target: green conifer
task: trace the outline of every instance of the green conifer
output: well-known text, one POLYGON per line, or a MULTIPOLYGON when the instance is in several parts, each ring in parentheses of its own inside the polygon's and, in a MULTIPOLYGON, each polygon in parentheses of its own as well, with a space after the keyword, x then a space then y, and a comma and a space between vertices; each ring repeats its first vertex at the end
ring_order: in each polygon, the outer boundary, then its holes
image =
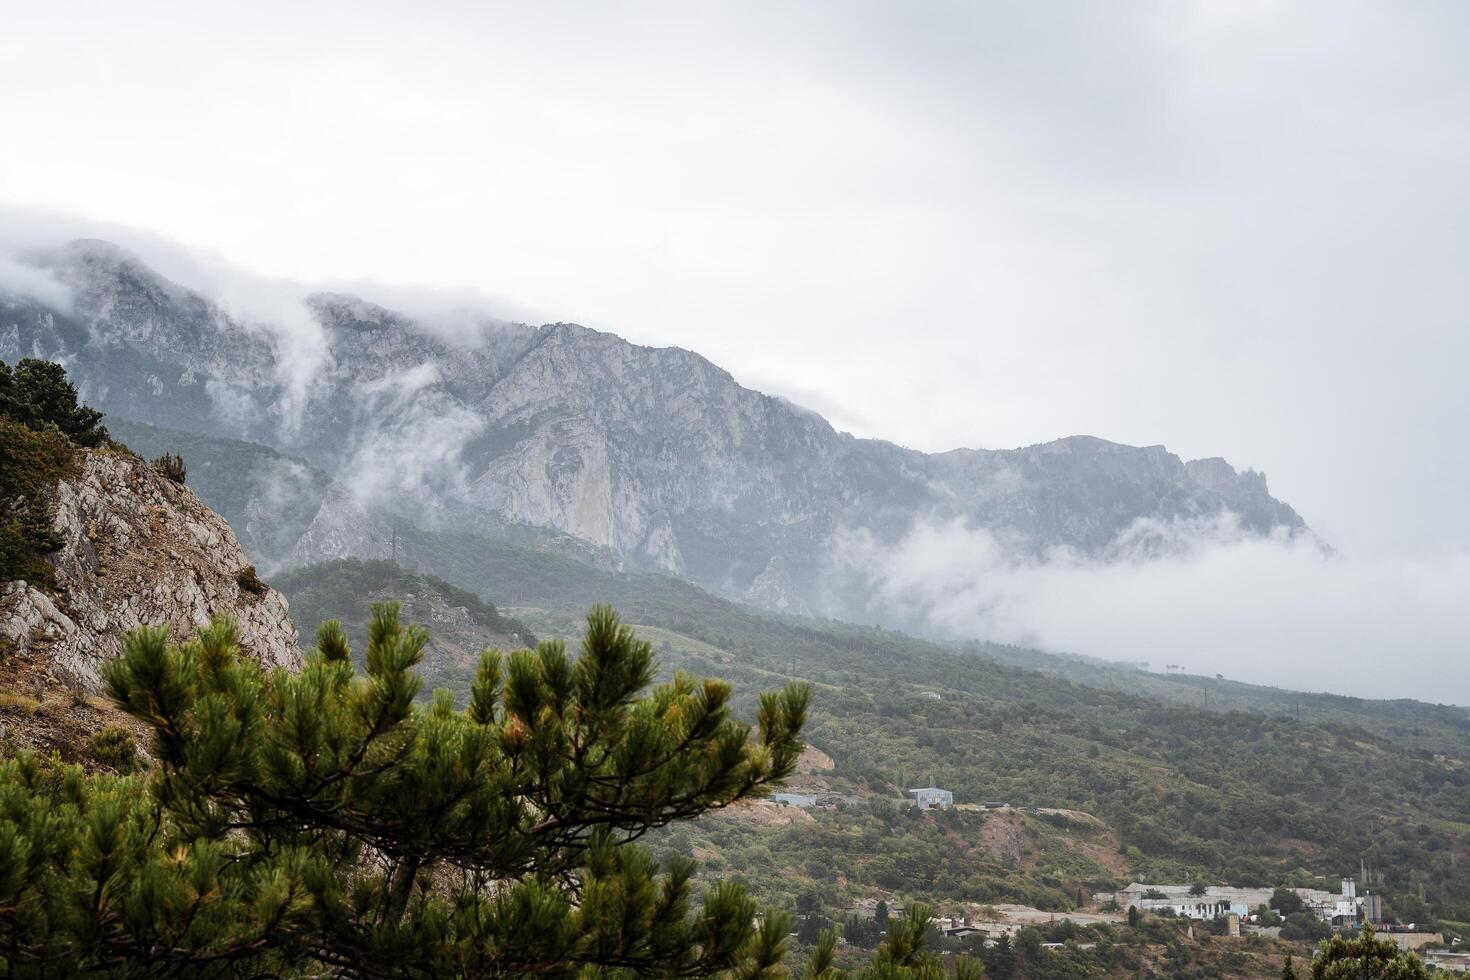
POLYGON ((153 769, 145 776, 85 776, 79 769, 23 756, 0 763, 0 962, 6 975, 147 972, 161 974, 403 976, 577 975, 587 969, 692 977, 728 972, 752 979, 779 971, 791 920, 778 912, 761 915, 740 887, 722 882, 697 891, 693 863, 680 858, 661 871, 636 841, 649 829, 746 799, 793 772, 809 693, 801 684, 762 696, 755 729, 733 717, 727 684, 681 676, 652 688, 652 651, 606 607, 591 612, 579 657, 554 641, 511 655, 484 653, 468 705, 459 710, 445 690, 420 703, 416 673, 428 634, 398 622, 396 603, 374 607, 364 674, 356 670, 341 627, 327 623, 300 674, 268 669, 240 656, 234 626, 219 620, 186 643, 172 645, 163 629, 137 629, 105 674, 111 695, 124 709, 153 728, 153 769))

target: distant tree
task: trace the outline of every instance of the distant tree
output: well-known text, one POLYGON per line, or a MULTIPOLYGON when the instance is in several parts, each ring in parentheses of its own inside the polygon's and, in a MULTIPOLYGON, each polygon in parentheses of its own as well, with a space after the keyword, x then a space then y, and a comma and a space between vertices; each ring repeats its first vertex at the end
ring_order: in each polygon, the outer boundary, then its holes
POLYGON ((1283 965, 1281 976, 1281 980, 1298 980, 1298 976, 1294 967, 1292 956, 1287 956, 1283 965))
POLYGON ((1282 938, 1297 941, 1315 941, 1327 938, 1332 935, 1332 927, 1310 912, 1293 912, 1285 917, 1281 933, 1282 938))
POLYGON ((1284 915, 1305 910, 1305 904, 1299 895, 1295 890, 1283 887, 1277 887, 1273 891, 1268 903, 1269 907, 1284 915))
MULTIPOLYGON (((907 905, 903 920, 891 923, 888 935, 875 953, 872 964, 858 974, 865 980, 887 980, 891 978, 919 980, 928 980, 945 976, 945 972, 937 955, 925 949, 925 942, 933 912, 930 907, 920 904, 907 905)), ((984 970, 981 963, 966 956, 955 957, 954 980, 980 980, 984 970)))
POLYGON ((861 948, 870 949, 876 947, 881 941, 883 932, 874 919, 870 919, 862 916, 854 915, 848 917, 844 923, 842 937, 850 944, 861 948))
POLYGON ((809 888, 802 891, 796 898, 795 907, 798 914, 805 915, 813 915, 819 913, 823 907, 820 895, 815 889, 809 888))
POLYGON ((1200 882, 1196 882, 1189 888, 1189 894, 1196 897, 1205 895, 1208 890, 1208 886, 1204 883, 1200 882))
POLYGON ((1340 936, 1331 937, 1320 947, 1311 965, 1311 980, 1418 980, 1429 976, 1422 961, 1412 953, 1400 950, 1394 941, 1376 938, 1372 927, 1367 925, 1359 935, 1350 939, 1340 936))
POLYGON ((1140 915, 1138 907, 1130 905, 1128 911, 1127 918, 1127 922, 1130 927, 1136 927, 1139 923, 1140 915))
POLYGON ((326 623, 302 672, 270 671, 239 655, 236 630, 222 619, 179 646, 161 629, 137 629, 105 671, 109 692, 122 708, 152 728, 154 768, 145 777, 93 776, 26 756, 0 761, 0 975, 69 976, 105 970, 139 976, 580 976, 583 972, 769 978, 778 968, 792 923, 779 911, 765 914, 733 883, 716 883, 695 899, 692 861, 673 858, 662 874, 636 840, 650 829, 728 805, 790 774, 797 760, 808 695, 801 684, 762 696, 755 730, 732 716, 727 684, 680 675, 646 692, 654 673, 651 648, 603 606, 590 614, 579 658, 554 641, 506 657, 485 652, 466 707, 457 711, 447 690, 416 704, 426 631, 399 625, 396 603, 375 606, 363 675, 356 670, 341 627, 326 623))
POLYGON ((875 908, 874 921, 880 929, 887 929, 889 922, 889 909, 885 900, 880 898, 875 908))
POLYGON ((100 423, 104 413, 78 403, 78 392, 59 363, 24 357, 12 368, 0 361, 0 414, 13 418, 33 428, 43 428, 53 425, 77 446, 94 447, 108 441, 108 432, 100 423))
POLYGON ((988 951, 986 959, 987 971, 994 980, 1014 980, 1016 973, 1015 953, 1009 934, 1003 932, 996 941, 996 945, 988 951))
POLYGON ((808 914, 798 918, 797 935, 798 942, 804 946, 816 945, 819 941, 822 934, 832 930, 833 925, 830 920, 819 914, 808 914))

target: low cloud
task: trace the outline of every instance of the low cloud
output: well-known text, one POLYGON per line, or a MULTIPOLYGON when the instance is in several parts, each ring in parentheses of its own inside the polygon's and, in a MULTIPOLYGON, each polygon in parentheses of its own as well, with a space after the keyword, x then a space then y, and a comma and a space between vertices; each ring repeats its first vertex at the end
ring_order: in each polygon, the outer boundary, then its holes
POLYGON ((422 332, 458 346, 471 346, 488 334, 533 317, 529 309, 475 290, 444 290, 364 281, 315 283, 257 275, 208 250, 191 247, 141 229, 47 210, 0 204, 0 291, 35 299, 62 312, 71 311, 72 290, 35 262, 35 257, 81 237, 116 243, 161 277, 207 298, 244 329, 268 338, 276 354, 276 374, 286 393, 280 407, 280 423, 288 436, 300 423, 315 382, 332 361, 327 335, 307 300, 318 292, 348 292, 408 317, 422 332))
POLYGON ((70 312, 73 300, 72 291, 48 271, 33 267, 4 254, 0 254, 0 293, 8 293, 27 299, 34 300, 61 312, 70 312))
POLYGON ((371 419, 341 471, 348 482, 356 504, 363 507, 386 498, 411 499, 425 506, 464 491, 464 466, 461 456, 464 446, 482 430, 485 421, 472 410, 436 386, 440 378, 439 366, 431 362, 363 383, 361 392, 371 419))
POLYGON ((1330 552, 1309 536, 1252 536, 1228 515, 1215 521, 1141 522, 1118 539, 1104 560, 1057 548, 1039 558, 1018 556, 989 530, 958 521, 917 523, 903 538, 889 545, 864 529, 842 531, 833 542, 837 567, 871 589, 880 612, 889 619, 950 637, 985 639, 1111 659, 1181 665, 1189 672, 1293 688, 1379 698, 1411 697, 1436 702, 1470 704, 1470 683, 1460 666, 1470 646, 1470 618, 1464 604, 1470 593, 1470 555, 1461 553, 1432 558, 1360 560, 1330 552))

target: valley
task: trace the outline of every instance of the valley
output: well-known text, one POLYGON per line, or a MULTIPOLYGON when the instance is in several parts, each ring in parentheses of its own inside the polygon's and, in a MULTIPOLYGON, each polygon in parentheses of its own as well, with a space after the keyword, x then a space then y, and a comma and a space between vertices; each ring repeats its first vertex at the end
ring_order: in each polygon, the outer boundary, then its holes
MULTIPOLYGON (((162 535, 156 556, 118 566, 124 580, 151 597, 95 621, 113 637, 126 625, 168 620, 171 588, 153 573, 188 559, 168 538, 191 488, 236 530, 186 532, 209 548, 237 549, 206 562, 253 595, 257 562, 268 607, 284 596, 304 647, 323 621, 339 620, 353 649, 367 650, 371 602, 398 601, 404 621, 427 628, 422 687, 462 704, 476 682, 481 649, 526 650, 550 639, 575 650, 589 608, 610 603, 652 647, 659 678, 719 676, 736 684, 735 710, 751 716, 757 692, 797 682, 811 686, 806 759, 779 795, 650 832, 646 843, 662 861, 697 858, 703 888, 732 881, 772 907, 794 910, 804 946, 824 923, 852 932, 848 961, 874 933, 852 921, 870 907, 923 902, 962 925, 934 940, 953 952, 970 946, 994 961, 997 935, 1022 944, 1030 977, 1055 969, 1111 973, 1192 968, 1271 973, 1305 936, 1214 936, 1211 923, 1134 921, 1096 899, 1136 882, 1321 890, 1351 876, 1382 900, 1381 921, 1425 923, 1446 938, 1470 932, 1470 824, 1470 713, 1459 707, 1309 694, 1001 644, 922 637, 894 625, 856 625, 872 598, 860 579, 836 580, 830 540, 849 519, 893 537, 937 505, 914 487, 936 488, 1021 551, 1063 546, 1100 555, 1138 523, 1234 514, 1248 533, 1310 535, 1295 511, 1266 495, 1264 480, 1215 460, 1185 464, 1158 447, 1140 450, 1079 437, 1014 452, 932 457, 840 436, 818 419, 749 391, 689 352, 648 351, 578 328, 505 328, 447 375, 448 350, 399 317, 333 296, 315 306, 331 332, 333 364, 292 429, 261 428, 262 405, 291 394, 276 381, 273 348, 200 298, 163 282, 116 253, 90 245, 63 253, 93 306, 90 325, 10 304, 10 347, 64 355, 97 403, 135 414, 109 417, 114 438, 144 457, 182 457, 175 479, 119 447, 87 457, 92 502, 120 482, 145 488, 98 523, 96 504, 62 523, 76 560, 60 562, 68 601, 100 592, 87 576, 112 576, 110 541, 162 535), (491 390, 535 366, 540 401, 498 434, 474 421, 463 440, 408 450, 432 419, 460 418, 478 376, 491 390), (650 448, 663 435, 646 410, 674 398, 671 387, 695 391, 671 426, 706 442, 650 448), (931 811, 904 798, 916 786, 942 789, 947 805, 931 811), (617 472, 615 445, 631 459, 661 461, 653 471, 617 472), (518 501, 478 495, 488 480, 532 494, 518 501), (635 380, 672 386, 616 398, 608 386, 635 380), (737 429, 711 429, 714 402, 736 413, 737 429), (568 426, 595 418, 599 442, 580 442, 568 426), (590 458, 605 467, 597 498, 587 497, 590 458), (603 379, 579 398, 562 398, 595 368, 603 379), (215 381, 244 366, 230 402, 215 381), (576 488, 573 498, 527 503, 554 487, 576 488), (647 505, 663 514, 649 531, 647 505)), ((104 729, 144 734, 97 699, 95 673, 70 682, 46 663, 82 635, 16 615, 5 707, 30 746, 91 767, 104 729)), ((280 630, 283 614, 258 627, 252 599, 234 610, 248 629, 280 630)))

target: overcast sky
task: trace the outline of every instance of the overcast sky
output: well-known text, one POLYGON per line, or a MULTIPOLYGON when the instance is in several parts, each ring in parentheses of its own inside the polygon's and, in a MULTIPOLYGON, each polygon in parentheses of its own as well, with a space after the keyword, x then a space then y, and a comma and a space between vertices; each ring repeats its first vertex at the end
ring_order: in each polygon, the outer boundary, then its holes
POLYGON ((0 33, 0 201, 144 229, 216 253, 254 272, 304 279, 364 279, 482 291, 523 316, 577 321, 643 342, 698 349, 747 383, 819 409, 841 428, 926 449, 1016 446, 1079 432, 1252 466, 1342 552, 1376 560, 1457 561, 1470 551, 1470 401, 1464 378, 1470 359, 1470 4, 1329 2, 664 4, 324 3, 86 3, 9 1, 0 33))

